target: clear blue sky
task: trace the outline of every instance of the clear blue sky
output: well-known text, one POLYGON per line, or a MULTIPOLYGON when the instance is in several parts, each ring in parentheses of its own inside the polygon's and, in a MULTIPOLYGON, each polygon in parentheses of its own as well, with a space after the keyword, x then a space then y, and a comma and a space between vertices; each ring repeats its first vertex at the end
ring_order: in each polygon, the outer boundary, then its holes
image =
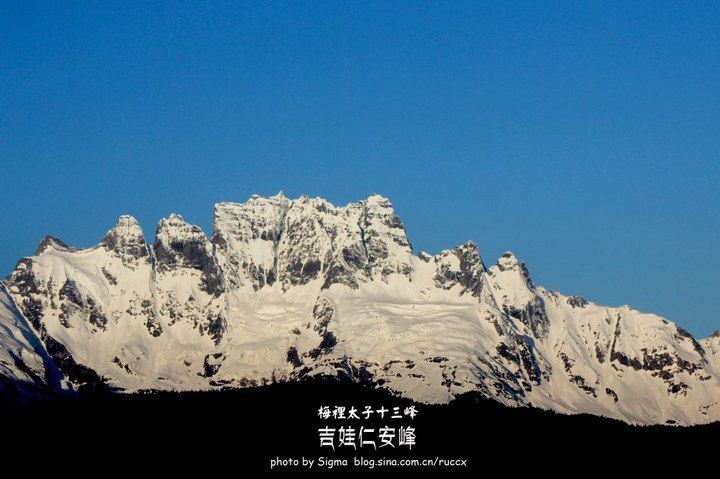
POLYGON ((0 272, 3 276, 49 232, 76 246, 93 246, 122 213, 136 215, 151 239, 157 219, 174 211, 210 231, 214 202, 246 200, 253 193, 321 196, 340 205, 378 192, 391 198, 416 249, 433 252, 473 239, 489 264, 507 249, 525 260, 536 282, 567 294, 575 293, 605 305, 627 304, 665 316, 702 337, 720 326, 720 2, 521 2, 352 2, 145 3, 27 2, 1 2, 0 11, 0 272))

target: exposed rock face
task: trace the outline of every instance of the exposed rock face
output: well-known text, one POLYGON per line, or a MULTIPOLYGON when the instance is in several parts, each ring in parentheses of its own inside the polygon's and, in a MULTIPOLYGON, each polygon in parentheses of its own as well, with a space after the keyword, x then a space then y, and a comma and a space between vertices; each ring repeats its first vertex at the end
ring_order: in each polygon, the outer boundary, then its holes
POLYGON ((461 294, 469 293, 474 296, 479 297, 482 291, 483 281, 483 274, 486 270, 475 244, 471 242, 465 244, 452 250, 447 250, 442 252, 435 257, 435 261, 437 270, 435 278, 435 282, 437 286, 447 290, 459 284, 463 288, 461 294))
POLYGON ((222 203, 215 205, 215 212, 213 242, 217 247, 222 269, 232 288, 236 289, 249 284, 255 290, 275 283, 277 279, 276 268, 276 251, 284 225, 285 218, 291 202, 281 194, 270 198, 252 197, 246 204, 222 203))
POLYGON ((241 289, 250 285, 255 291, 279 281, 283 290, 321 279, 325 290, 334 284, 341 284, 357 289, 361 283, 376 277, 384 278, 393 274, 411 275, 414 256, 403 226, 388 199, 377 195, 345 207, 336 207, 323 200, 304 197, 291 201, 280 194, 269 198, 253 197, 245 204, 223 203, 216 205, 213 241, 216 245, 221 266, 232 289, 241 289))
POLYGON ((413 252, 402 223, 395 213, 391 203, 385 198, 378 195, 372 195, 362 205, 364 209, 361 220, 364 241, 370 267, 375 273, 379 273, 384 278, 392 274, 400 274, 409 277, 413 270, 412 264, 413 252))
POLYGON ((115 227, 109 230, 99 245, 122 259, 125 264, 132 265, 145 258, 149 257, 150 251, 141 228, 136 219, 131 216, 123 215, 119 219, 115 227))
POLYGON ((470 242, 435 255, 414 254, 404 228, 389 200, 378 195, 340 208, 318 198, 289 199, 281 194, 268 198, 254 196, 244 204, 222 203, 215 206, 213 238, 208 239, 202 230, 174 214, 158 223, 153 246, 148 245, 137 221, 124 215, 95 248, 75 250, 53 237, 45 237, 33 257, 21 259, 0 290, 0 391, 23 395, 72 389, 181 390, 244 387, 324 375, 370 384, 428 403, 442 403, 468 391, 508 404, 606 415, 637 423, 701 423, 720 419, 720 333, 699 341, 665 319, 628 308, 601 307, 577 296, 567 297, 535 285, 525 265, 511 253, 504 253, 492 267, 486 268, 475 245, 470 242))
POLYGON ((505 314, 526 326, 535 338, 542 339, 547 335, 549 327, 549 320, 546 313, 543 298, 535 293, 535 288, 525 264, 517 259, 512 253, 506 251, 489 271, 490 282, 492 290, 496 292, 495 299, 505 314))
POLYGON ((74 250, 60 240, 52 236, 48 235, 41 242, 36 249, 35 255, 39 255, 49 248, 53 248, 58 251, 70 251, 74 250))
POLYGON ((70 321, 73 316, 81 316, 90 327, 105 331, 108 321, 91 296, 81 292, 77 284, 74 280, 67 279, 58 292, 58 296, 61 311, 58 317, 62 325, 67 328, 73 327, 70 321))
POLYGON ((217 298, 223 293, 223 285, 222 274, 214 256, 213 246, 199 227, 185 222, 181 216, 173 214, 167 219, 161 220, 158 225, 154 247, 155 258, 158 272, 164 273, 178 269, 187 268, 196 270, 201 273, 201 290, 217 298))
POLYGON ((0 346, 0 394, 7 394, 13 396, 20 396, 42 394, 62 387, 60 382, 62 375, 53 361, 47 353, 40 340, 26 321, 15 307, 4 286, 0 284, 0 346))
POLYGON ((307 326, 312 328, 321 338, 320 344, 309 353, 309 357, 316 360, 320 355, 330 353, 337 343, 334 333, 327 329, 335 311, 333 306, 327 299, 320 297, 313 308, 313 322, 307 326))
POLYGON ((578 296, 571 296, 567 298, 567 303, 572 306, 576 308, 583 308, 589 304, 587 300, 578 296))
POLYGON ((161 220, 158 224, 155 243, 153 249, 155 256, 155 296, 159 318, 158 332, 162 332, 162 323, 170 327, 181 321, 198 331, 202 335, 208 336, 216 345, 220 343, 227 327, 223 276, 214 255, 214 247, 199 227, 188 224, 180 215, 172 214, 169 218, 161 220))
POLYGON ((357 285, 356 276, 358 272, 366 273, 367 260, 362 247, 358 213, 355 209, 337 208, 323 200, 301 197, 288 209, 283 230, 283 236, 278 245, 277 256, 278 273, 283 289, 287 290, 291 286, 304 285, 314 280, 322 279, 328 286, 337 282, 357 285))
MULTIPOLYGON (((59 306, 55 299, 60 294, 54 291, 52 278, 46 282, 36 276, 34 270, 35 263, 30 259, 24 258, 18 262, 16 270, 5 280, 9 283, 7 301, 3 301, 2 308, 3 313, 1 318, 7 328, 10 320, 13 326, 23 331, 31 331, 24 335, 28 342, 32 341, 32 337, 38 337, 44 344, 44 352, 38 343, 32 343, 32 347, 27 349, 26 355, 34 355, 36 364, 34 385, 41 388, 52 382, 48 377, 58 375, 58 370, 79 389, 106 389, 107 385, 104 379, 88 366, 78 364, 64 344, 56 339, 48 330, 45 320, 49 308, 57 311, 68 303, 62 302, 59 306), (36 379, 40 377, 37 357, 43 358, 44 382, 36 379), (14 294, 19 299, 13 299, 14 294), (25 323, 26 318, 30 324, 25 323)), ((67 302, 79 300, 77 289, 72 285, 65 287, 67 302)), ((58 323, 65 328, 64 321, 57 312, 58 323)))

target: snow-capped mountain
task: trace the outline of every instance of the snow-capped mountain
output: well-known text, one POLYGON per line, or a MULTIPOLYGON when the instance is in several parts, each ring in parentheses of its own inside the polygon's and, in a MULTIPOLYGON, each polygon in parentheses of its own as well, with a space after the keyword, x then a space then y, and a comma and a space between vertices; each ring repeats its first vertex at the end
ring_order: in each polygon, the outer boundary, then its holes
POLYGON ((535 286, 525 265, 509 252, 488 269, 472 242, 433 255, 414 252, 402 224, 388 199, 376 195, 340 208, 306 196, 292 201, 281 194, 267 198, 254 196, 245 203, 217 203, 212 238, 174 213, 158 223, 154 244, 148 244, 137 220, 124 215, 95 248, 75 249, 50 236, 43 240, 34 256, 21 259, 0 290, 0 389, 24 393, 106 387, 123 391, 237 388, 327 375, 371 384, 424 403, 446 403, 461 393, 474 392, 512 406, 533 406, 568 413, 583 412, 617 418, 633 423, 703 423, 720 420, 720 333, 699 341, 673 323, 655 315, 641 313, 629 307, 605 307, 535 286))

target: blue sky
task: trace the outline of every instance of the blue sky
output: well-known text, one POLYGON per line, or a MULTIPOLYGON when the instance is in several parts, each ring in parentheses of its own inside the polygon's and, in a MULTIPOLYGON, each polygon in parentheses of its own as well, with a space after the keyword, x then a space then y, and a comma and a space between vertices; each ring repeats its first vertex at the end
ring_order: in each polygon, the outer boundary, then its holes
POLYGON ((4 275, 49 232, 76 246, 93 246, 121 213, 136 215, 151 239, 156 221, 174 210, 210 232, 214 202, 246 200, 253 193, 321 196, 340 205, 378 192, 392 199, 416 249, 433 252, 473 239, 489 264, 507 249, 525 260, 537 284, 609 305, 627 304, 664 315, 701 337, 720 327, 720 2, 356 2, 140 3, 1 2, 0 13, 0 275, 4 275))

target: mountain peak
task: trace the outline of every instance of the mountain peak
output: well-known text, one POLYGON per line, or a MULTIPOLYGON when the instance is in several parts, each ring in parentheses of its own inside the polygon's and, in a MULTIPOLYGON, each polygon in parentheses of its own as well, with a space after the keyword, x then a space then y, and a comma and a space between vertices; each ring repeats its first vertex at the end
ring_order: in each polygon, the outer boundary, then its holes
POLYGON ((292 200, 288 199, 282 191, 277 193, 277 194, 265 197, 265 196, 254 194, 244 203, 235 203, 229 202, 219 203, 220 206, 236 205, 241 205, 253 207, 253 206, 274 205, 288 205, 292 200))
POLYGON ((497 261, 497 265, 501 271, 516 270, 521 270, 525 268, 524 263, 517 258, 512 252, 508 251, 504 252, 497 261))
POLYGON ((171 213, 168 218, 163 218, 158 222, 156 230, 156 243, 160 240, 167 240, 173 238, 190 236, 205 236, 200 227, 190 224, 180 215, 176 213, 171 213))
POLYGON ((127 215, 121 215, 115 226, 107 232, 100 244, 108 250, 116 253, 128 259, 133 258, 137 259, 149 255, 149 249, 142 230, 138 222, 133 216, 127 215))
POLYGON ((163 273, 170 271, 175 271, 182 267, 201 271, 203 280, 200 289, 214 296, 218 296, 222 290, 219 270, 213 255, 213 249, 212 245, 200 227, 186 222, 180 215, 173 213, 169 218, 160 220, 157 228, 153 247, 158 272, 163 273))
POLYGON ((519 272, 524 279, 526 280, 528 287, 532 287, 532 281, 528 270, 524 262, 520 260, 510 251, 507 251, 499 257, 496 264, 497 269, 502 272, 511 271, 519 272))
POLYGON ((498 260, 498 263, 502 262, 509 263, 516 263, 516 264, 520 262, 516 256, 510 251, 505 251, 498 260))
POLYGON ((460 246, 469 249, 478 250, 478 248, 475 242, 471 240, 469 240, 462 245, 460 246))
POLYGON ((388 198, 378 194, 372 194, 367 198, 366 203, 369 204, 376 204, 382 206, 387 206, 392 207, 392 205, 389 199, 388 198))
POLYGON ((133 216, 127 215, 121 215, 113 228, 109 230, 105 237, 106 239, 109 235, 114 237, 133 238, 137 238, 142 237, 144 242, 144 237, 142 229, 137 220, 133 216))
POLYGON ((47 234, 39 244, 35 251, 35 255, 38 255, 44 252, 49 248, 53 247, 52 248, 59 251, 70 251, 73 249, 57 238, 47 234))
MULTIPOLYGON (((469 241, 464 244, 450 250, 444 250, 434 257, 436 266, 435 284, 445 289, 449 289, 456 285, 462 286, 461 294, 468 292, 475 296, 479 297, 481 293, 483 285, 483 274, 485 271, 485 267, 476 246, 473 242, 469 241)), ((426 261, 421 255, 420 260, 426 261)))
POLYGON ((129 215, 121 215, 118 220, 115 227, 116 228, 141 229, 137 220, 133 216, 129 215))

